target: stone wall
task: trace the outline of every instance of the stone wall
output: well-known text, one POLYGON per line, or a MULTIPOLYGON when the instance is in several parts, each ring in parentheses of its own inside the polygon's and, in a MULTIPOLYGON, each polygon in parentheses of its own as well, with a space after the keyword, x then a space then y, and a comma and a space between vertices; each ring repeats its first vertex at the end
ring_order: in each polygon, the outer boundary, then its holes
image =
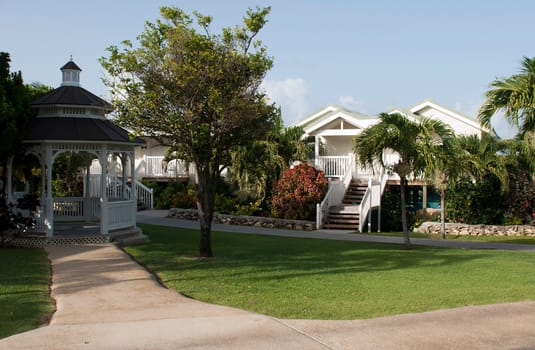
MULTIPOLYGON (((280 228, 296 230, 315 230, 315 222, 310 221, 294 220, 281 219, 265 217, 249 216, 238 216, 214 213, 213 223, 235 225, 271 228, 280 228)), ((198 218, 197 209, 187 209, 171 208, 168 213, 168 217, 187 220, 197 220, 198 218)))
MULTIPOLYGON (((446 223, 446 233, 453 235, 486 235, 509 236, 535 236, 535 226, 525 225, 509 225, 505 226, 493 225, 473 225, 453 223, 446 223)), ((424 222, 419 227, 414 229, 415 232, 430 234, 440 234, 440 222, 424 222)))

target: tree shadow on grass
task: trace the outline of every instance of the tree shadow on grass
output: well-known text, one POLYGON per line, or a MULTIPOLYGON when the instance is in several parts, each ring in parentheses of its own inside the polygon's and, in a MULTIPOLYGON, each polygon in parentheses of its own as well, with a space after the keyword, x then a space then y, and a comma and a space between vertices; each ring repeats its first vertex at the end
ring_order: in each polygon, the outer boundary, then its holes
POLYGON ((321 240, 317 239, 295 238, 214 232, 213 241, 216 259, 196 260, 182 258, 196 253, 198 234, 195 230, 172 229, 168 228, 161 230, 148 226, 144 230, 151 238, 152 244, 135 248, 143 257, 144 264, 163 275, 175 276, 164 282, 198 279, 202 280, 216 273, 218 277, 233 278, 246 278, 252 280, 277 280, 307 276, 317 276, 350 273, 364 273, 401 270, 422 267, 454 267, 472 260, 483 259, 489 255, 487 252, 425 247, 416 247, 411 250, 404 250, 400 245, 321 240))

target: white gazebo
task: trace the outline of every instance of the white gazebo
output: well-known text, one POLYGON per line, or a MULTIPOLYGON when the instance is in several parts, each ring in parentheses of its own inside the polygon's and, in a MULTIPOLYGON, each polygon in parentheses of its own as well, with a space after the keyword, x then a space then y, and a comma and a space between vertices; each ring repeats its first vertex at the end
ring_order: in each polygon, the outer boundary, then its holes
MULTIPOLYGON (((62 76, 62 85, 56 89, 32 102, 32 107, 37 109, 37 116, 32 119, 24 141, 27 148, 27 153, 35 155, 39 160, 41 169, 40 206, 37 215, 37 230, 44 232, 47 237, 54 237, 54 222, 99 222, 100 234, 107 235, 113 230, 136 229, 137 196, 134 166, 134 148, 144 142, 130 136, 127 131, 108 120, 105 115, 112 111, 111 105, 80 86, 80 68, 71 60, 61 68, 62 76), (58 155, 68 152, 82 155, 85 161, 83 178, 84 188, 83 197, 54 197, 52 184, 53 168, 54 162, 58 155), (100 176, 90 176, 90 165, 96 159, 100 165, 100 176), (131 188, 127 183, 127 167, 130 167, 130 180, 131 188)), ((12 191, 12 166, 8 168, 8 202, 12 203, 16 202, 12 191)))

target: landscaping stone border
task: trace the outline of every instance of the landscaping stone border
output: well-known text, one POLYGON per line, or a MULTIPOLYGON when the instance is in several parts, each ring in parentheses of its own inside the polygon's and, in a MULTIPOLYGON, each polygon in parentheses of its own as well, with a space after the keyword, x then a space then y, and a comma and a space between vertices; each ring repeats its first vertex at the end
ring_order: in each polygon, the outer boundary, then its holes
MULTIPOLYGON (((251 216, 238 216, 215 213, 214 215, 213 222, 220 224, 236 225, 269 228, 281 228, 295 230, 305 230, 307 231, 314 230, 316 225, 314 221, 292 220, 265 217, 251 216)), ((168 213, 167 217, 181 219, 198 221, 198 214, 196 209, 191 209, 171 208, 168 213)))
MULTIPOLYGON (((473 225, 454 223, 446 223, 446 233, 453 235, 485 235, 508 236, 535 236, 535 226, 527 225, 508 225, 504 226, 496 225, 473 225)), ((440 234, 440 222, 424 222, 419 227, 414 229, 414 232, 429 234, 440 234)))

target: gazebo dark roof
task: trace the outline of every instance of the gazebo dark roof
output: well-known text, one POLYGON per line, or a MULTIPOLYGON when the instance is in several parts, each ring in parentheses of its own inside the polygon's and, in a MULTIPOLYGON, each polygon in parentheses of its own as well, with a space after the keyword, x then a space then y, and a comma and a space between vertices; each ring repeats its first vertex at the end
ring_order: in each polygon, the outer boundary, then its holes
POLYGON ((100 107, 109 111, 113 110, 111 104, 81 87, 75 86, 62 86, 36 99, 31 103, 32 107, 35 107, 47 105, 69 105, 92 106, 100 107))
POLYGON ((106 119, 85 118, 71 117, 36 117, 31 120, 25 140, 30 142, 46 140, 51 141, 55 140, 62 141, 72 140, 73 141, 99 141, 110 142, 143 144, 145 142, 138 138, 132 139, 127 131, 106 119))
MULTIPOLYGON (((138 138, 132 139, 126 130, 105 118, 104 114, 114 110, 111 104, 78 85, 78 77, 64 74, 62 86, 32 101, 31 106, 35 108, 43 109, 44 113, 40 113, 31 119, 24 141, 30 143, 46 141, 78 141, 109 143, 124 143, 132 145, 144 144, 144 141, 138 138), (86 109, 84 114, 76 115, 69 115, 69 111, 62 107, 84 107, 89 106, 96 107, 102 110, 102 115, 95 114, 86 109), (56 110, 57 115, 52 114, 48 115, 45 107, 55 107, 61 107, 56 110)), ((82 70, 71 60, 60 69, 63 70, 82 70)))

